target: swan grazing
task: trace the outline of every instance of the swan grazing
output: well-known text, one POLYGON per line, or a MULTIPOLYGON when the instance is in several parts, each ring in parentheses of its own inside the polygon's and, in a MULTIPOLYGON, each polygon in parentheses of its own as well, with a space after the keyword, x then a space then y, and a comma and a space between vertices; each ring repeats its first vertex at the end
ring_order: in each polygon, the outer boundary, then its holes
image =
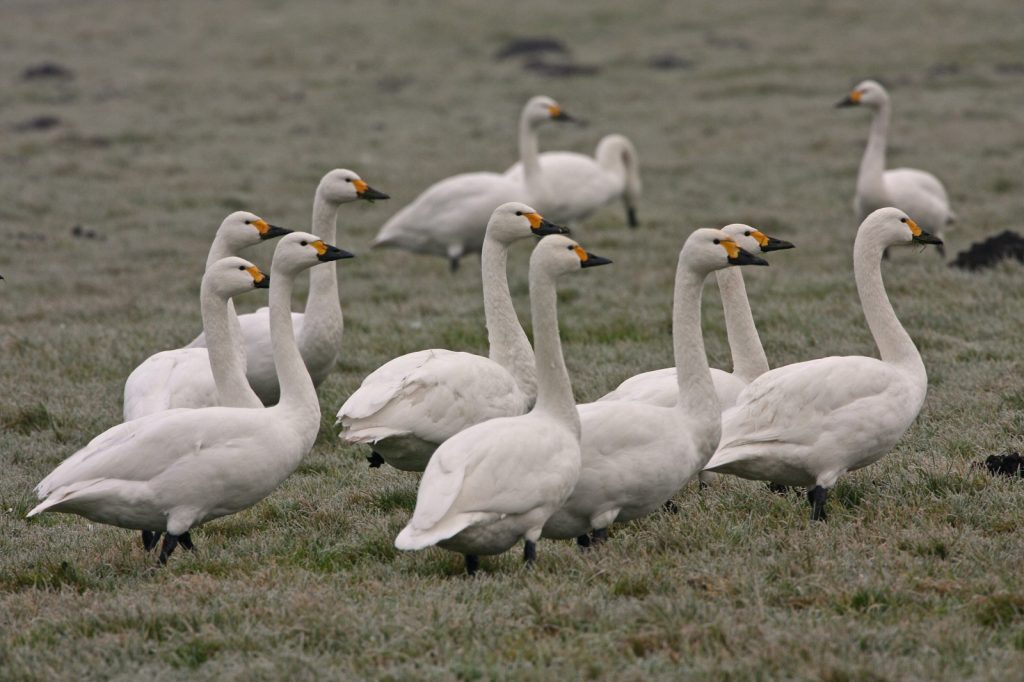
POLYGON ((127 379, 124 391, 124 419, 130 421, 153 413, 181 407, 194 408, 218 405, 232 407, 258 407, 263 406, 245 379, 244 355, 238 352, 238 337, 232 334, 229 307, 232 298, 254 289, 269 287, 269 279, 253 263, 237 257, 219 259, 207 269, 202 281, 200 296, 203 326, 210 339, 210 348, 181 348, 161 352, 151 356, 136 368, 127 379))
POLYGON ((530 264, 530 298, 535 344, 535 363, 538 387, 537 402, 528 414, 493 419, 470 427, 444 442, 431 458, 421 480, 414 515, 394 541, 397 548, 411 551, 434 545, 465 555, 467 572, 472 575, 476 571, 479 555, 500 554, 525 538, 524 558, 531 563, 536 557, 536 543, 547 520, 568 498, 580 472, 580 422, 562 352, 558 329, 556 283, 559 276, 588 267, 606 264, 611 261, 589 253, 569 238, 557 235, 543 238, 532 253, 530 264))
MULTIPOLYGON (((490 172, 472 172, 448 177, 432 185, 384 223, 371 248, 398 248, 417 253, 442 256, 448 259, 452 271, 457 270, 461 258, 466 254, 479 252, 482 247, 486 227, 494 209, 502 203, 513 201, 525 201, 528 194, 522 182, 502 174, 490 172)), ((521 151, 531 147, 536 155, 536 129, 545 121, 573 121, 550 97, 536 96, 527 101, 520 115, 519 130, 521 151)))
POLYGON ((673 301, 673 340, 675 361, 676 399, 669 407, 633 401, 601 401, 578 406, 582 432, 580 477, 568 501, 544 524, 543 537, 564 539, 576 537, 579 544, 589 546, 588 532, 593 529, 600 539, 613 522, 636 519, 656 511, 705 466, 719 443, 721 413, 710 374, 701 331, 701 297, 705 278, 712 272, 733 265, 768 265, 765 261, 741 249, 724 231, 698 228, 686 241, 679 255, 673 301))
MULTIPOLYGON (((721 296, 733 367, 732 373, 717 369, 711 369, 712 379, 719 404, 723 410, 734 404, 738 395, 749 382, 769 369, 768 362, 755 326, 741 270, 733 267, 719 270, 715 273, 721 296)), ((630 400, 668 407, 674 406, 679 395, 675 367, 641 373, 627 379, 615 389, 599 399, 599 401, 615 401, 630 400)), ((742 248, 752 253, 766 253, 778 250, 793 248, 793 244, 766 235, 753 227, 736 223, 721 229, 742 248)))
POLYGON ((537 392, 532 349, 516 315, 509 290, 506 271, 507 253, 512 243, 525 238, 566 232, 550 223, 525 204, 510 202, 495 209, 488 223, 481 256, 484 308, 489 345, 489 357, 440 349, 422 350, 393 359, 366 377, 359 388, 344 403, 336 417, 345 430, 340 437, 348 443, 369 443, 374 451, 370 459, 372 467, 385 462, 405 471, 423 471, 438 445, 468 427, 491 418, 523 414, 532 406, 537 392))
MULTIPOLYGON (((304 313, 292 313, 299 349, 315 385, 322 383, 334 368, 341 348, 343 332, 343 319, 339 296, 337 274, 334 266, 313 270, 310 275, 310 288, 304 313)), ((337 218, 340 205, 358 200, 389 199, 388 195, 373 189, 354 172, 346 169, 336 169, 327 173, 318 185, 313 202, 312 232, 328 243, 336 242, 337 218)), ((264 404, 273 404, 278 400, 279 389, 269 334, 269 309, 265 307, 252 313, 238 316, 247 360, 247 379, 264 404)), ((205 336, 201 334, 188 347, 202 347, 206 345, 205 336)))
POLYGON ((281 240, 273 258, 270 296, 272 347, 282 389, 281 401, 272 408, 217 407, 169 410, 115 426, 92 440, 88 445, 64 461, 35 488, 42 502, 28 513, 29 518, 45 511, 74 513, 100 523, 142 530, 144 544, 151 549, 163 531, 166 535, 159 557, 163 564, 179 542, 191 550, 190 529, 212 519, 239 512, 259 502, 281 484, 311 449, 319 429, 320 411, 315 389, 297 348, 289 309, 295 277, 310 266, 352 256, 308 233, 292 233, 281 240))
POLYGON ((736 406, 724 413, 721 445, 705 469, 788 486, 807 486, 813 520, 824 520, 827 492, 842 474, 872 464, 889 451, 917 417, 926 395, 927 376, 920 354, 893 311, 882 281, 880 263, 885 248, 902 244, 941 244, 940 240, 921 230, 907 214, 896 208, 882 208, 869 215, 860 226, 854 246, 854 272, 862 307, 870 330, 879 349, 881 360, 863 356, 830 357, 793 364, 769 371, 751 383, 740 395, 736 406))
MULTIPOLYGON (((891 108, 889 95, 882 85, 872 80, 865 80, 855 87, 847 97, 837 103, 836 107, 863 106, 874 111, 868 142, 858 173, 854 209, 858 220, 863 221, 871 212, 884 207, 895 207, 904 211, 920 225, 921 229, 941 239, 945 228, 955 221, 955 214, 951 211, 946 190, 940 180, 932 174, 921 170, 909 168, 885 169, 887 138, 891 108)), ((938 252, 944 256, 944 247, 939 243, 938 252)))

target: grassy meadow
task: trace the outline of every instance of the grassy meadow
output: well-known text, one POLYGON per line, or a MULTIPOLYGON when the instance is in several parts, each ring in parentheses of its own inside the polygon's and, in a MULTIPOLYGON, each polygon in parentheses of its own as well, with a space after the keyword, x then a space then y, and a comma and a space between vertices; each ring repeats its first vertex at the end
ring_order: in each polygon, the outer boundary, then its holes
MULTIPOLYGON (((825 355, 876 353, 858 304, 851 269, 853 186, 869 123, 869 112, 831 107, 860 79, 876 76, 889 86, 894 105, 888 163, 929 169, 945 181, 960 221, 946 243, 949 257, 992 233, 1024 227, 1024 13, 1018 0, 910 2, 736 2, 441 3, 296 1, 136 3, 8 0, 0 8, 0 315, 0 679, 615 679, 1020 680, 1024 671, 1024 485, 971 467, 986 455, 1024 447, 1024 268, 1015 262, 972 274, 948 268, 932 250, 904 249, 883 267, 891 300, 929 368, 929 394, 920 418, 887 459, 843 479, 830 498, 828 523, 809 525, 806 500, 739 479, 677 495, 680 510, 614 529, 608 546, 584 555, 572 544, 542 541, 535 570, 523 570, 518 552, 484 560, 477 579, 463 578, 461 557, 437 549, 401 554, 391 545, 415 503, 417 477, 388 468, 368 470, 362 449, 342 446, 334 435, 334 413, 367 373, 395 355, 432 346, 486 352, 477 258, 452 277, 444 260, 367 248, 382 221, 435 180, 463 171, 504 168, 516 159, 516 116, 529 95, 548 94, 591 125, 544 127, 540 145, 589 152, 605 132, 626 133, 639 149, 645 191, 638 230, 628 231, 620 206, 608 207, 580 227, 579 241, 615 264, 564 279, 560 299, 561 336, 578 401, 595 399, 634 373, 671 364, 670 302, 677 251, 692 228, 741 221, 798 244, 747 275, 748 292, 770 363, 778 365, 825 355), (145 356, 189 341, 199 328, 198 291, 206 250, 220 219, 241 207, 292 229, 308 229, 313 192, 322 173, 334 167, 350 167, 393 200, 342 206, 337 244, 360 255, 338 265, 347 329, 340 366, 319 389, 324 422, 318 443, 292 478, 260 505, 193 532, 198 552, 178 552, 158 571, 133 533, 58 514, 25 521, 35 483, 93 436, 120 421, 123 381, 145 356), (508 39, 555 36, 597 74, 557 78, 493 56, 508 39), (25 69, 49 62, 68 68, 72 77, 23 78, 25 69)), ((717 290, 706 288, 704 330, 711 366, 730 366, 717 290)), ((527 324, 527 246, 522 244, 509 261, 513 295, 527 324)), ((258 292, 236 302, 244 312, 266 303, 258 292)), ((245 255, 266 266, 272 250, 265 244, 245 255)))

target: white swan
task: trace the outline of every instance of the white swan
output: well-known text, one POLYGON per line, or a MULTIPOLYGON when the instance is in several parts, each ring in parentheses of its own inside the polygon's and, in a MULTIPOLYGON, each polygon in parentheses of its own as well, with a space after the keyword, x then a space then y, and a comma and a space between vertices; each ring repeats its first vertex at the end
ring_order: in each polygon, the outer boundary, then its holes
MULTIPOLYGON (((941 239, 948 226, 955 221, 955 215, 950 208, 947 193, 941 181, 931 173, 911 168, 886 169, 886 147, 891 108, 889 95, 882 85, 872 80, 865 80, 856 86, 847 97, 837 103, 837 107, 862 106, 872 109, 874 113, 868 141, 858 174, 854 207, 858 221, 863 221, 871 212, 884 207, 895 207, 904 211, 920 225, 921 229, 941 239)), ((940 255, 944 255, 944 248, 941 244, 937 247, 940 255)))
POLYGON ((887 296, 881 276, 880 261, 886 247, 909 243, 940 244, 938 239, 921 230, 902 210, 887 207, 871 213, 859 227, 854 247, 854 272, 863 312, 882 359, 862 356, 829 357, 785 366, 763 374, 742 392, 735 407, 724 413, 721 445, 705 469, 788 486, 807 486, 814 520, 824 519, 827 492, 845 472, 868 466, 888 452, 916 418, 926 397, 927 375, 919 352, 897 318, 887 296))
MULTIPOLYGON (((379 232, 371 248, 398 248, 417 253, 447 257, 453 271, 457 270, 461 256, 481 251, 486 226, 495 208, 506 201, 525 201, 528 194, 522 182, 502 174, 490 172, 471 172, 448 177, 432 185, 388 220, 379 232)), ((544 122, 572 120, 552 98, 539 96, 530 99, 521 112, 519 125, 520 149, 531 146, 536 154, 536 128, 544 122)))
POLYGON ((154 413, 181 407, 194 408, 218 405, 232 407, 262 407, 261 403, 246 380, 244 358, 238 351, 238 337, 232 334, 229 303, 233 297, 257 288, 269 288, 269 279, 255 265, 237 256, 219 259, 209 266, 202 280, 200 299, 204 329, 210 340, 210 348, 181 348, 161 352, 149 357, 131 373, 125 384, 123 413, 126 422, 154 413))
MULTIPOLYGON (((715 274, 721 297, 733 367, 732 373, 717 369, 711 369, 712 380, 719 403, 723 410, 734 404, 738 395, 749 382, 770 368, 754 322, 741 270, 735 267, 718 270, 715 274)), ((671 367, 638 374, 623 381, 616 389, 601 397, 598 401, 638 401, 665 407, 673 407, 678 397, 678 386, 675 367, 671 367)), ((723 231, 744 250, 754 254, 792 248, 794 244, 771 237, 748 225, 736 223, 723 227, 723 231)))
POLYGON ((575 537, 582 546, 590 545, 587 533, 593 529, 600 539, 613 522, 637 519, 659 509, 706 464, 718 446, 721 416, 710 374, 701 329, 701 297, 705 278, 713 271, 735 265, 768 265, 765 261, 741 249, 724 231, 700 228, 692 233, 680 251, 675 281, 673 308, 673 341, 676 366, 676 399, 669 407, 633 401, 602 401, 577 406, 582 429, 580 477, 570 497, 549 519, 543 529, 543 537, 563 539, 575 537))
MULTIPOLYGON (((339 297, 337 274, 334 266, 314 269, 310 274, 310 287, 304 313, 292 313, 299 349, 315 385, 322 383, 334 368, 341 348, 343 333, 343 317, 339 297)), ((323 176, 316 191, 313 205, 312 232, 328 243, 336 241, 338 211, 341 205, 361 199, 368 200, 387 199, 388 195, 371 188, 355 172, 345 169, 334 169, 323 176)), ((242 336, 245 343, 248 381, 264 404, 273 404, 278 400, 279 390, 274 364, 269 331, 269 308, 263 307, 252 313, 238 316, 242 336)), ((204 347, 206 343, 204 335, 200 334, 188 347, 204 347)))
POLYGON ((538 392, 536 405, 526 415, 498 418, 470 427, 444 442, 431 458, 421 480, 414 515, 394 541, 397 549, 414 550, 434 545, 466 555, 467 573, 475 573, 479 555, 501 554, 523 538, 526 542, 524 556, 529 563, 536 557, 536 543, 547 520, 568 498, 580 472, 580 423, 562 353, 557 320, 556 278, 564 274, 611 261, 588 253, 568 237, 556 235, 543 238, 532 253, 530 265, 530 297, 535 343, 538 392))
POLYGON ((372 467, 385 462, 405 471, 423 471, 437 446, 463 429, 490 418, 523 414, 534 404, 536 392, 533 352, 516 314, 509 291, 506 270, 508 248, 517 240, 565 231, 550 223, 525 204, 510 202, 497 207, 488 223, 481 256, 484 308, 489 345, 489 357, 440 349, 418 351, 391 360, 366 377, 359 388, 346 400, 336 417, 345 430, 339 437, 349 443, 369 443, 374 452, 370 459, 372 467))
POLYGON ((352 256, 307 233, 292 233, 279 242, 272 264, 271 327, 274 357, 282 388, 281 402, 270 408, 217 407, 169 410, 115 426, 92 440, 88 445, 64 461, 35 488, 42 502, 28 513, 29 518, 47 510, 74 513, 100 523, 141 530, 148 549, 162 531, 167 533, 159 558, 164 563, 179 541, 191 549, 190 529, 209 520, 241 511, 268 496, 296 467, 314 444, 321 420, 316 391, 297 348, 289 309, 295 276, 315 264, 352 256))

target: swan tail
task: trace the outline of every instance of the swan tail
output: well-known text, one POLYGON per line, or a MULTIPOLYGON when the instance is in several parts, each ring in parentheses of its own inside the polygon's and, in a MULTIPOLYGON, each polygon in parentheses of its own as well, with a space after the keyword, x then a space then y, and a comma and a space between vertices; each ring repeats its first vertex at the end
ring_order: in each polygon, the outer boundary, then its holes
POLYGON ((495 520, 499 518, 499 514, 483 512, 468 513, 458 514, 444 519, 430 528, 415 528, 411 521, 397 536, 394 543, 396 548, 402 550, 419 550, 439 543, 456 535, 470 526, 495 520))
POLYGON ((385 438, 405 436, 410 434, 411 432, 407 430, 401 430, 381 426, 377 427, 358 428, 350 424, 339 434, 339 438, 349 444, 373 444, 385 438))
POLYGON ((41 496, 46 495, 45 499, 39 504, 27 513, 26 518, 30 518, 59 505, 73 500, 94 486, 108 480, 100 478, 76 482, 58 488, 48 493, 41 492, 44 488, 45 479, 37 486, 36 491, 41 496))

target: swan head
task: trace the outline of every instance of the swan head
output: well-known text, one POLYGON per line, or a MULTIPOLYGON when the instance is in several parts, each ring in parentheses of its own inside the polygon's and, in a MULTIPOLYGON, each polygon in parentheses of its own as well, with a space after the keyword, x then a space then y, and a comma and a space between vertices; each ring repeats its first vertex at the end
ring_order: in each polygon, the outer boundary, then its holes
POLYGON ((870 79, 861 82, 851 90, 847 97, 837 103, 835 107, 861 106, 865 106, 869 108, 876 109, 889 101, 889 96, 886 90, 881 84, 876 81, 870 79))
POLYGON ((556 101, 548 96, 539 95, 531 98, 526 104, 522 112, 522 118, 532 126, 536 126, 546 121, 578 122, 578 120, 564 111, 556 101))
POLYGON ((680 254, 680 260, 685 262, 689 267, 699 274, 706 275, 713 271, 736 265, 768 265, 767 261, 743 249, 725 231, 708 228, 701 228, 694 231, 686 240, 680 254))
POLYGON ((320 183, 316 194, 331 204, 338 205, 362 199, 369 201, 389 199, 389 195, 371 188, 356 172, 346 169, 334 169, 325 174, 320 183))
POLYGON ((246 211, 236 211, 225 218, 218 229, 217 236, 227 241, 232 250, 236 251, 259 243, 263 241, 289 234, 291 230, 269 224, 257 215, 246 211))
POLYGON ((915 244, 936 245, 942 245, 942 240, 922 230, 906 213, 899 209, 891 207, 878 209, 867 216, 858 229, 857 241, 861 240, 861 234, 869 235, 880 243, 884 247, 915 244))
POLYGON ((720 229, 731 238, 743 249, 751 253, 765 253, 773 251, 795 248, 795 244, 768 236, 759 230, 746 224, 734 223, 720 229))
POLYGON ((293 232, 282 239, 275 250, 272 263, 272 272, 293 276, 304 270, 319 264, 354 257, 353 254, 326 243, 320 238, 313 234, 302 232, 293 232))
POLYGON ((536 211, 528 205, 518 202, 508 202, 496 208, 489 220, 486 230, 487 237, 494 239, 503 244, 509 244, 515 241, 532 236, 540 237, 557 234, 569 234, 568 228, 556 225, 546 220, 536 211))
POLYGON ((238 257, 227 257, 214 262, 206 271, 203 277, 202 284, 203 291, 210 291, 219 298, 226 300, 252 290, 269 288, 270 277, 264 273, 255 265, 249 261, 238 257))
POLYGON ((609 264, 611 260, 588 252, 575 241, 563 235, 552 235, 543 238, 539 241, 531 256, 530 265, 531 271, 540 270, 554 277, 586 268, 609 264))

